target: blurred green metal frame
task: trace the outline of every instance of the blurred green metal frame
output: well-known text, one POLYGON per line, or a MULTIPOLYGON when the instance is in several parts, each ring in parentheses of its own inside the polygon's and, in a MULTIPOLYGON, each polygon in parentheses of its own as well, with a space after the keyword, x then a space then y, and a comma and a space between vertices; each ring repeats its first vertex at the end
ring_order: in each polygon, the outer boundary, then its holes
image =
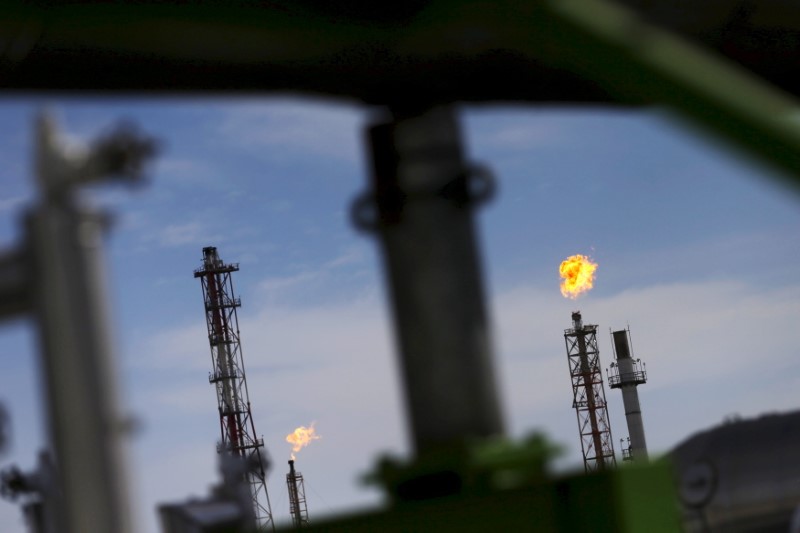
POLYGON ((658 462, 643 466, 632 466, 590 475, 553 478, 547 475, 545 465, 554 451, 541 437, 535 437, 522 444, 516 445, 497 441, 472 447, 467 459, 458 464, 465 455, 458 450, 447 456, 423 458, 403 470, 402 466, 383 463, 376 477, 387 486, 387 493, 395 497, 388 509, 311 522, 306 529, 317 532, 335 531, 360 532, 384 531, 395 532, 486 531, 591 532, 641 532, 668 533, 680 531, 676 500, 668 463, 658 462), (437 473, 457 473, 465 481, 461 491, 445 497, 404 501, 397 498, 397 477, 418 475, 422 482, 437 473))
MULTIPOLYGON (((493 2, 456 0, 411 0, 387 3, 384 16, 368 1, 350 0, 334 7, 315 7, 314 1, 228 2, 199 1, 181 5, 148 1, 131 3, 41 2, 9 2, 0 7, 0 91, 140 92, 203 92, 230 93, 287 91, 355 100, 371 105, 438 105, 451 102, 502 102, 574 104, 666 104, 693 121, 779 169, 800 188, 798 106, 794 100, 731 61, 644 22, 631 11, 604 0, 498 0, 493 2), (362 7, 370 12, 362 17, 357 13, 362 7)), ((781 41, 781 34, 766 34, 772 49, 788 55, 798 50, 799 17, 794 16, 783 39, 791 41, 785 50, 771 43, 781 41)), ((785 84, 797 69, 796 58, 779 80, 785 84)), ((664 7, 670 0, 642 2, 642 6, 664 7)), ((776 18, 786 7, 770 2, 776 18)), ((698 4, 695 9, 716 9, 698 4)))
POLYGON ((510 0, 492 3, 492 13, 479 23, 480 11, 463 9, 464 2, 434 2, 421 18, 405 51, 414 55, 425 55, 426 51, 436 50, 440 56, 464 54, 463 45, 449 47, 443 35, 454 38, 448 26, 490 28, 493 36, 507 28, 502 42, 487 41, 487 46, 501 46, 556 71, 567 71, 598 86, 598 94, 607 94, 621 104, 633 106, 663 104, 676 111, 689 121, 767 163, 796 188, 800 188, 800 106, 794 98, 723 57, 708 51, 680 37, 646 23, 630 10, 605 0, 548 0, 518 3, 510 0))
POLYGON ((757 156, 790 177, 795 187, 800 186, 800 108, 795 100, 747 72, 676 37, 640 22, 631 12, 600 0, 553 0, 543 5, 542 17, 538 21, 546 21, 543 29, 555 45, 548 59, 602 85, 622 99, 633 103, 656 100, 673 108, 695 123, 733 142, 736 146, 757 156))

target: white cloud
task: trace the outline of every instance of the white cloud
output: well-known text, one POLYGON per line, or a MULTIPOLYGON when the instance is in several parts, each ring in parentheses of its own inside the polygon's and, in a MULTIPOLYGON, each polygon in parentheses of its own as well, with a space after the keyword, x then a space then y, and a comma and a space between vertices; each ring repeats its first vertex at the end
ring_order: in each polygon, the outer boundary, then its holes
MULTIPOLYGON (((549 438, 568 447, 569 453, 561 465, 577 465, 580 455, 563 336, 573 310, 581 309, 585 323, 599 323, 598 338, 604 367, 611 363, 610 341, 605 331, 631 326, 635 355, 646 361, 650 382, 640 390, 650 449, 662 453, 700 427, 708 427, 734 411, 746 414, 798 407, 787 387, 795 387, 798 380, 789 373, 777 387, 758 382, 759 370, 767 366, 780 369, 793 365, 797 354, 787 349, 785 336, 774 333, 791 331, 800 308, 800 285, 765 292, 740 282, 723 281, 708 283, 682 283, 629 290, 604 299, 591 294, 576 302, 563 299, 557 290, 523 285, 493 297, 499 378, 511 435, 517 437, 541 428, 549 438), (744 394, 732 394, 731 388, 742 381, 751 384, 744 394)), ((311 307, 255 303, 253 314, 239 317, 256 430, 263 435, 276 466, 269 481, 276 517, 286 512, 278 503, 284 490, 282 479, 288 447, 282 438, 296 426, 315 420, 323 439, 302 452, 298 460, 307 481, 321 497, 309 494, 309 507, 317 517, 331 507, 378 502, 376 493, 355 488, 354 479, 373 466, 377 454, 389 450, 406 452, 399 380, 385 305, 375 297, 311 307)), ((170 384, 166 393, 153 384, 140 402, 165 416, 196 417, 206 409, 214 418, 214 389, 204 381, 210 366, 205 328, 199 324, 162 331, 141 351, 140 371, 149 368, 165 377, 174 371, 197 373, 197 383, 170 384)), ((618 392, 606 389, 615 441, 627 434, 618 392)), ((198 490, 195 477, 188 476, 185 483, 173 482, 173 501, 198 490)), ((181 479, 181 469, 191 465, 177 462, 149 474, 181 479)), ((189 453, 207 453, 211 443, 198 441, 189 453)), ((214 480, 214 470, 206 466, 206 479, 214 480)))
MULTIPOLYGON (((373 466, 377 453, 388 450, 403 451, 402 420, 387 325, 380 302, 372 298, 313 308, 265 307, 253 315, 240 317, 240 330, 256 431, 263 436, 275 464, 269 486, 276 518, 286 515, 286 509, 278 506, 286 486, 282 478, 289 447, 283 439, 294 427, 315 420, 323 439, 300 453, 298 459, 309 484, 317 494, 309 491, 309 507, 318 517, 326 508, 377 502, 376 493, 357 488, 356 477, 373 466)), ((183 376, 194 372, 198 382, 170 381, 163 385, 151 382, 136 402, 140 410, 187 421, 206 411, 212 420, 216 415, 214 389, 205 379, 210 366, 205 328, 201 324, 164 330, 138 349, 137 372, 152 373, 165 377, 177 371, 183 376)), ((166 462, 158 469, 148 465, 143 476, 170 476, 170 493, 163 490, 147 493, 148 507, 156 502, 150 498, 183 500, 191 493, 198 494, 198 479, 213 480, 215 476, 208 457, 213 442, 202 441, 206 429, 186 428, 183 437, 196 441, 184 451, 192 458, 204 453, 203 460, 194 466, 184 461, 166 462), (181 481, 184 469, 193 468, 192 474, 181 481)), ((156 449, 160 440, 172 437, 150 433, 143 444, 156 449)), ((153 486, 153 480, 144 480, 145 487, 153 486)))
POLYGON ((279 248, 276 244, 261 238, 260 235, 256 234, 257 239, 246 240, 244 228, 240 231, 231 232, 232 242, 225 242, 225 254, 236 258, 236 261, 244 265, 257 265, 265 260, 269 256, 275 253, 279 248))
POLYGON ((485 108, 487 109, 471 108, 464 114, 465 130, 469 136, 469 144, 476 151, 482 153, 498 153, 520 152, 528 153, 533 149, 565 145, 573 141, 571 132, 576 128, 564 113, 543 112, 526 108, 485 108))
POLYGON ((207 171, 207 164, 199 162, 197 158, 175 157, 159 157, 155 162, 157 173, 172 177, 186 179, 192 179, 200 175, 206 175, 207 171))
POLYGON ((786 341, 778 332, 790 331, 800 308, 800 285, 762 291, 737 281, 721 281, 701 284, 680 283, 654 287, 638 291, 626 291, 599 304, 598 311, 614 319, 615 329, 623 328, 626 321, 636 321, 633 342, 637 351, 647 355, 649 368, 654 366, 658 384, 653 386, 671 386, 689 381, 708 382, 725 380, 731 374, 755 369, 763 363, 782 365, 795 359, 790 350, 780 349, 786 341))
POLYGON ((563 134, 563 127, 552 121, 547 121, 550 123, 545 124, 529 123, 506 126, 479 136, 475 143, 480 143, 481 149, 526 150, 544 146, 552 146, 562 140, 563 134))
POLYGON ((206 188, 215 188, 230 187, 230 182, 224 179, 215 168, 215 161, 203 158, 203 153, 196 153, 191 158, 186 156, 177 157, 173 156, 160 157, 156 159, 153 173, 159 181, 189 185, 193 187, 202 186, 206 188))
POLYGON ((130 358, 134 367, 162 371, 170 369, 210 369, 209 349, 206 325, 201 320, 197 320, 188 325, 174 326, 146 337, 136 349, 137 356, 130 358))
POLYGON ((365 260, 364 247, 351 247, 343 252, 337 257, 325 263, 325 267, 331 269, 360 263, 365 260))
MULTIPOLYGON (((495 305, 503 393, 513 432, 520 435, 543 426, 548 436, 570 447, 572 462, 580 460, 563 332, 571 326, 570 312, 580 309, 585 324, 597 324, 601 361, 605 369, 613 359, 609 330, 618 330, 630 325, 635 356, 646 362, 649 380, 640 390, 650 450, 663 453, 695 431, 718 423, 727 414, 738 412, 751 417, 759 412, 799 408, 800 402, 786 392, 795 382, 797 352, 789 347, 786 332, 791 332, 800 310, 800 285, 764 291, 738 281, 722 281, 703 283, 677 283, 627 291, 603 299, 590 294, 577 302, 562 299, 556 289, 548 290, 526 285, 496 296, 495 305), (779 384, 765 380, 765 369, 774 369, 779 384)), ((627 435, 619 393, 606 388, 615 438, 627 435)))
POLYGON ((359 161, 361 138, 362 111, 342 105, 334 106, 295 100, 282 101, 265 103, 256 101, 231 107, 226 113, 220 128, 220 135, 241 146, 260 151, 268 148, 300 154, 304 157, 319 156, 352 162, 359 161))
POLYGON ((199 235, 201 231, 201 226, 197 223, 185 223, 187 224, 168 225, 160 232, 160 241, 162 245, 169 246, 185 244, 198 241, 199 235))
POLYGON ((350 246, 339 252, 336 256, 313 268, 308 268, 299 265, 297 273, 281 276, 272 276, 264 279, 257 284, 257 288, 261 292, 260 296, 270 299, 290 295, 297 297, 299 290, 312 291, 325 286, 329 287, 342 280, 340 276, 358 276, 360 272, 353 272, 355 268, 364 264, 366 260, 365 246, 350 246))
MULTIPOLYGON (((186 415, 201 414, 206 414, 213 410, 213 403, 214 390, 212 385, 207 381, 199 379, 191 383, 167 388, 157 389, 152 393, 151 401, 159 406, 163 410, 169 410, 175 413, 182 413, 186 415)), ((211 360, 207 353, 198 352, 194 356, 206 363, 205 368, 211 369, 211 360)), ((203 374, 199 372, 195 372, 199 376, 203 374)), ((193 365, 198 371, 200 369, 193 365)))
POLYGON ((162 246, 167 247, 172 247, 193 244, 201 244, 220 239, 218 237, 211 234, 209 229, 204 225, 198 222, 189 222, 181 224, 171 224, 164 227, 158 231, 157 236, 158 243, 162 246))
POLYGON ((267 278, 258 283, 258 289, 269 292, 281 291, 315 279, 320 276, 320 272, 305 271, 291 276, 273 277, 267 278))

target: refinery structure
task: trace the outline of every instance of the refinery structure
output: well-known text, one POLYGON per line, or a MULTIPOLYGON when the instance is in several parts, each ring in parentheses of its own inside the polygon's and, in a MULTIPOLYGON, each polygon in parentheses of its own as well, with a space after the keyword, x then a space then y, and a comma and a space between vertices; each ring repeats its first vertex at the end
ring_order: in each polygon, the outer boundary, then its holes
MULTIPOLYGON (((564 334, 572 395, 584 465, 581 472, 551 473, 553 445, 542 434, 522 441, 508 437, 498 384, 475 212, 495 193, 495 174, 468 157, 459 112, 460 104, 666 106, 798 180, 800 135, 793 121, 800 89, 795 66, 800 53, 800 17, 792 2, 735 0, 676 10, 670 1, 586 0, 502 4, 501 9, 486 9, 483 2, 401 2, 386 12, 357 1, 342 12, 304 2, 159 3, 21 2, 3 13, 0 83, 7 93, 23 91, 227 91, 313 95, 362 106, 368 121, 364 131, 369 177, 351 207, 353 225, 374 240, 380 252, 411 451, 403 459, 381 458, 368 476, 385 496, 385 506, 362 513, 308 520, 303 477, 291 461, 286 479, 292 523, 285 528, 347 533, 354 531, 577 531, 752 532, 800 530, 800 412, 731 421, 687 437, 662 462, 648 450, 638 387, 651 378, 633 352, 629 330, 613 331, 614 361, 608 372, 609 388, 621 391, 629 437, 622 455, 638 465, 616 460, 595 325, 587 325, 578 311, 564 334)), ((32 470, 5 469, 0 476, 0 494, 19 504, 31 533, 136 533, 126 450, 133 424, 122 405, 103 255, 109 217, 92 206, 85 188, 113 181, 138 183, 158 149, 156 140, 125 123, 84 144, 66 136, 51 113, 40 114, 32 141, 36 188, 19 219, 19 242, 0 250, 0 319, 30 320, 36 338, 46 442, 32 470)), ((270 469, 253 418, 239 337, 236 298, 230 277, 239 267, 222 261, 214 247, 207 247, 195 276, 201 281, 219 427, 219 481, 206 495, 157 507, 164 533, 248 533, 276 529, 265 482, 270 469)), ((564 268, 591 285, 591 273, 572 261, 564 268)), ((0 449, 9 430, 0 414, 0 449)), ((709 328, 707 338, 717 340, 720 330, 709 328)))
MULTIPOLYGON (((267 488, 263 438, 257 437, 249 398, 244 361, 240 342, 237 310, 242 302, 234 293, 232 274, 240 269, 238 264, 222 262, 216 247, 203 247, 202 266, 194 271, 194 277, 201 281, 212 367, 208 380, 215 386, 221 439, 217 447, 218 453, 242 459, 249 467, 237 474, 244 482, 250 502, 246 507, 260 531, 275 529, 267 488)), ((571 313, 572 327, 564 331, 564 335, 572 390, 572 406, 576 414, 584 471, 589 474, 616 468, 617 464, 597 338, 598 325, 584 324, 580 310, 571 313)), ((647 459, 647 448, 637 387, 647 381, 644 364, 633 358, 629 329, 612 332, 615 360, 607 371, 609 387, 621 390, 629 434, 628 445, 621 448, 623 461, 642 461, 647 459)), ((309 527, 308 513, 303 475, 295 467, 295 453, 319 437, 312 425, 299 427, 285 438, 294 447, 286 476, 291 523, 296 529, 309 527)), ((568 259, 569 267, 560 269, 565 280, 561 290, 565 296, 575 297, 591 289, 596 265, 586 256, 578 255, 568 259)))
POLYGON ((608 371, 609 386, 613 389, 621 389, 625 414, 629 435, 627 442, 628 446, 622 450, 624 460, 646 460, 648 456, 641 408, 638 393, 638 386, 647 383, 646 365, 638 359, 634 360, 632 350, 632 342, 630 342, 630 333, 629 329, 612 332, 615 358, 608 371))
MULTIPOLYGON (((661 461, 649 461, 638 387, 649 380, 643 363, 634 356, 629 328, 612 332, 614 360, 608 370, 608 386, 621 391, 629 437, 622 458, 641 464, 636 470, 617 463, 595 325, 584 323, 581 311, 572 312, 572 327, 564 331, 573 408, 577 418, 584 473, 543 479, 549 451, 541 441, 500 444, 492 439, 503 433, 485 336, 472 343, 462 332, 486 330, 485 318, 468 209, 470 188, 432 188, 430 197, 405 197, 420 204, 403 212, 403 217, 419 217, 409 236, 397 232, 397 204, 384 198, 378 203, 379 219, 391 221, 382 232, 366 219, 358 222, 382 239, 390 265, 395 310, 416 456, 407 463, 384 459, 370 476, 390 495, 388 508, 359 516, 309 520, 304 479, 292 458, 286 480, 291 528, 326 531, 402 530, 404 524, 426 524, 421 530, 433 532, 444 529, 523 530, 537 523, 544 532, 590 531, 600 520, 614 530, 646 533, 658 522, 664 531, 778 531, 788 524, 800 498, 793 481, 800 475, 782 460, 800 441, 795 414, 730 424, 690 438, 673 451, 674 473, 661 461), (430 265, 428 256, 409 257, 416 249, 404 246, 427 234, 430 216, 443 224, 432 238, 442 247, 453 247, 430 265), (631 493, 649 494, 646 514, 628 511, 620 487, 631 493), (760 430, 768 437, 779 454, 760 454, 751 436, 760 430), (428 276, 444 274, 451 288, 433 299, 428 276), (430 308, 436 309, 437 327, 420 330, 421 319, 430 308), (574 513, 574 509, 590 502, 592 513, 574 513), (467 298, 457 307, 444 296, 467 298), (595 505, 611 497, 621 505, 595 505), (472 351, 466 359, 458 348, 463 345, 472 351), (585 476, 591 476, 591 492, 586 492, 585 476), (498 512, 483 511, 488 501, 498 512), (431 353, 439 360, 431 372, 431 353), (676 491, 681 506, 673 505, 676 491)), ((35 255, 16 255, 1 261, 5 314, 32 312, 40 323, 52 448, 41 452, 36 470, 7 469, 0 477, 0 494, 20 502, 31 533, 133 533, 125 496, 125 472, 119 432, 109 432, 103 421, 118 418, 102 302, 102 279, 92 243, 81 237, 98 220, 63 193, 63 154, 54 122, 42 119, 39 126, 42 157, 40 184, 57 188, 58 194, 46 191, 44 202, 32 216, 29 236, 35 255), (69 284, 46 259, 59 253, 72 275, 69 284), (24 280, 30 270, 19 258, 37 263, 37 284, 24 280), (61 335, 74 329, 82 335, 61 335)), ((207 496, 158 506, 163 533, 265 532, 276 529, 268 493, 265 443, 256 431, 241 346, 237 311, 241 305, 231 280, 239 265, 224 262, 215 247, 207 246, 195 275, 201 285, 211 364, 208 380, 215 392, 220 440, 217 445, 220 479, 207 496)), ((149 151, 148 141, 123 133, 99 144, 97 159, 103 161, 103 150, 132 150, 130 157, 143 158, 149 151)), ((456 137, 452 117, 435 115, 402 125, 423 137, 433 123, 456 137)), ((572 261, 567 268, 576 283, 561 291, 572 297, 591 287, 594 264, 586 272, 572 261)), ((286 436, 295 452, 316 438, 313 423, 286 436)), ((397 143, 399 151, 417 149, 376 129, 374 143, 397 143)), ((378 183, 381 192, 396 191, 398 183, 378 183)), ((108 172, 119 172, 116 153, 109 160, 108 172)), ((96 161, 92 167, 101 174, 104 168, 96 161)))
POLYGON ((290 512, 293 526, 298 529, 308 526, 309 523, 307 506, 305 494, 305 487, 303 477, 301 473, 295 469, 295 459, 288 460, 289 470, 286 476, 287 488, 288 488, 290 512))
MULTIPOLYGON (((240 269, 238 264, 222 262, 216 247, 209 246, 202 249, 202 266, 194 271, 194 277, 200 279, 201 283, 211 355, 212 370, 209 374, 209 382, 215 386, 221 439, 216 450, 226 458, 239 458, 243 469, 228 473, 242 482, 238 488, 247 494, 237 513, 241 514, 244 523, 252 523, 260 531, 275 531, 275 526, 267 486, 267 469, 263 438, 257 436, 249 396, 244 360, 241 345, 237 310, 241 305, 241 300, 235 295, 232 274, 240 269)), ((307 527, 309 523, 303 475, 295 469, 295 453, 319 437, 312 424, 308 428, 301 426, 287 436, 286 440, 293 445, 292 459, 288 462, 289 468, 286 478, 291 520, 295 528, 307 527)), ((212 508, 215 502, 211 501, 205 507, 212 508)))
MULTIPOLYGON (((616 467, 616 459, 601 367, 600 355, 596 336, 597 325, 583 324, 580 310, 571 314, 573 327, 564 331, 573 397, 573 407, 576 411, 584 468, 587 473, 616 467)), ((639 359, 633 360, 629 329, 612 332, 615 360, 607 370, 609 388, 621 390, 629 436, 627 440, 621 439, 623 461, 646 461, 648 456, 642 415, 637 386, 647 382, 646 366, 639 359)))
POLYGON ((209 382, 215 385, 221 438, 216 451, 240 457, 253 465, 246 476, 256 522, 261 529, 274 529, 271 506, 267 489, 263 439, 257 436, 250 403, 244 361, 240 342, 237 310, 242 303, 233 290, 232 273, 239 270, 238 264, 225 264, 219 256, 216 247, 205 247, 203 251, 203 265, 194 272, 194 277, 201 280, 212 366, 212 370, 209 374, 209 382))
POLYGON ((601 369, 596 333, 597 325, 583 325, 581 312, 572 312, 573 327, 564 331, 573 397, 573 407, 576 412, 578 424, 584 468, 587 473, 604 470, 616 466, 616 461, 601 369))
MULTIPOLYGON (((643 362, 634 358, 629 329, 612 332, 615 359, 608 371, 609 387, 621 390, 630 438, 622 457, 641 464, 634 470, 616 462, 595 325, 585 324, 579 310, 572 314, 572 327, 564 331, 573 406, 577 417, 584 473, 555 478, 542 477, 550 453, 540 440, 518 443, 493 441, 503 430, 485 337, 464 338, 464 331, 484 332, 487 327, 468 206, 481 200, 465 182, 453 189, 443 180, 438 188, 402 198, 415 205, 404 210, 401 220, 411 216, 410 234, 400 233, 396 199, 377 202, 379 218, 358 223, 385 241, 399 335, 415 456, 408 462, 382 460, 371 476, 391 498, 386 509, 361 515, 309 521, 304 479, 292 458, 286 480, 292 529, 331 531, 401 530, 410 523, 432 533, 443 529, 524 530, 536 523, 544 532, 589 531, 600 522, 615 530, 646 533, 657 523, 666 531, 776 531, 788 524, 800 498, 800 491, 792 489, 797 469, 781 460, 800 440, 795 415, 770 417, 713 429, 689 439, 673 452, 678 487, 664 462, 649 462, 638 388, 648 380, 643 362), (449 252, 432 259, 405 245, 425 236, 449 252), (778 455, 759 453, 751 438, 758 430, 783 445, 778 455), (645 513, 629 512, 622 488, 630 494, 649 494, 645 513), (434 328, 420 329, 427 309, 439 317, 434 328), (442 294, 431 292, 430 276, 450 284, 442 294), (430 220, 439 220, 438 233, 427 235, 430 220), (456 295, 465 300, 455 307, 448 298, 456 295), (573 512, 590 504, 592 513, 573 512), (611 498, 620 505, 596 505, 611 498), (386 221, 386 228, 376 232, 378 221, 386 221), (463 357, 462 346, 470 349, 469 357, 463 357), (677 491, 680 515, 673 502, 677 491)), ((120 152, 137 161, 150 153, 150 142, 124 131, 104 140, 80 165, 71 167, 54 122, 45 118, 39 122, 40 179, 44 201, 30 217, 30 253, 0 258, 0 311, 8 315, 30 312, 36 317, 43 340, 43 372, 48 393, 48 419, 52 446, 40 454, 37 469, 25 472, 13 466, 0 475, 0 494, 20 502, 31 533, 133 533, 126 497, 122 447, 119 420, 103 302, 102 277, 94 242, 85 238, 87 229, 97 230, 98 218, 87 212, 63 187, 70 168, 120 174, 120 152), (70 279, 48 260, 59 255, 70 279), (25 277, 36 271, 35 282, 25 277)), ((208 380, 215 391, 220 439, 217 447, 220 481, 207 496, 158 506, 163 533, 262 532, 276 530, 266 484, 268 469, 264 441, 256 432, 240 340, 237 310, 241 305, 231 280, 239 265, 224 262, 214 246, 208 246, 194 275, 201 283, 211 364, 208 380)), ((435 114, 403 124, 398 133, 378 128, 373 132, 378 154, 395 158, 416 155, 414 140, 435 126, 458 138, 453 116, 435 114)), ((566 268, 576 282, 561 292, 574 296, 591 287, 593 266, 581 255, 566 268)), ((377 161, 376 187, 384 194, 394 194, 402 182, 377 161)), ((287 436, 295 452, 316 438, 313 423, 287 436)), ((445 175, 462 164, 459 153, 448 153, 456 159, 447 164, 445 175)))

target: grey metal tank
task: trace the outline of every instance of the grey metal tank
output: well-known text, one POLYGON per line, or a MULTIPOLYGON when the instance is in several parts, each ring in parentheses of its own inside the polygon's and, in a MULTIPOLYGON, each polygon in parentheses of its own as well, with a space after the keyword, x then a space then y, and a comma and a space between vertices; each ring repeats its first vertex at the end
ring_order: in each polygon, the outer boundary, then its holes
POLYGON ((789 532, 794 514, 800 505, 800 410, 783 414, 769 414, 746 420, 736 419, 692 436, 677 446, 670 454, 673 464, 686 532, 789 532))

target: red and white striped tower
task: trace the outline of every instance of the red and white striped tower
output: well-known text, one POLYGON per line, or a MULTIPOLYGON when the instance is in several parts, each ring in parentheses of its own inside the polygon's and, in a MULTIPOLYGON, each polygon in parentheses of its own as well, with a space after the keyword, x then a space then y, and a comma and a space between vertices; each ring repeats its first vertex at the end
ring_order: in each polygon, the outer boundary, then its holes
POLYGON ((573 328, 565 330, 564 336, 566 343, 573 393, 573 406, 576 411, 585 469, 587 473, 604 470, 616 466, 615 458, 600 363, 596 337, 597 325, 583 325, 580 312, 572 312, 573 328))
POLYGON ((220 419, 221 441, 218 447, 218 453, 230 453, 253 462, 259 466, 247 475, 256 521, 261 530, 274 530, 271 508, 267 491, 264 459, 260 452, 264 445, 262 438, 257 438, 251 411, 243 358, 239 337, 237 309, 242 304, 234 294, 231 274, 239 270, 238 264, 226 264, 219 258, 216 247, 204 247, 203 252, 203 266, 194 271, 194 278, 200 278, 204 300, 213 371, 209 375, 209 382, 215 385, 220 419))

